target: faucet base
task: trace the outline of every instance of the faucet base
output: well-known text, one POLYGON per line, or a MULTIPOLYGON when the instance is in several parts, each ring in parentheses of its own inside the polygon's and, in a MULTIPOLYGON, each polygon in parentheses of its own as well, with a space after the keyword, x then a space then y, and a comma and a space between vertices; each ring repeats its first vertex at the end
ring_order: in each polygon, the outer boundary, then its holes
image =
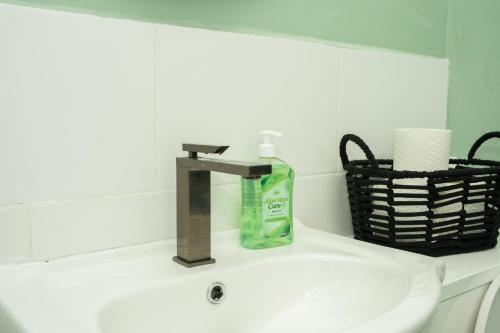
POLYGON ((172 257, 173 261, 185 267, 190 268, 209 264, 213 264, 217 261, 215 259, 211 258, 193 261, 187 261, 178 256, 176 256, 172 257))

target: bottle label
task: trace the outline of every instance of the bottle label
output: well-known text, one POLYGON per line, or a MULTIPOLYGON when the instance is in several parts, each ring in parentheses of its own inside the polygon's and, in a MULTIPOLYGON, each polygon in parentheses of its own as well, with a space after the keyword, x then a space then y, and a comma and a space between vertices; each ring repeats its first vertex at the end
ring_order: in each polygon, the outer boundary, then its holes
POLYGON ((287 181, 283 181, 271 189, 263 194, 263 215, 264 225, 265 231, 269 231, 280 225, 289 218, 289 213, 290 206, 289 197, 289 193, 287 183, 287 181))

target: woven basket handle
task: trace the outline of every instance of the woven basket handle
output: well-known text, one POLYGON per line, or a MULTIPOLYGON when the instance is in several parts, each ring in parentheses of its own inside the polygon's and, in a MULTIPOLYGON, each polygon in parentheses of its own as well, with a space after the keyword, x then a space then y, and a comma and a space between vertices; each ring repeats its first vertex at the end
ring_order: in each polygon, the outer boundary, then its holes
POLYGON ((349 159, 347 153, 347 143, 351 141, 358 145, 364 153, 369 161, 372 168, 378 168, 378 163, 375 158, 374 155, 366 143, 359 137, 353 134, 345 134, 341 140, 340 145, 340 152, 341 160, 344 167, 349 163, 349 159))
POLYGON ((468 155, 468 159, 471 160, 475 158, 475 155, 478 149, 487 141, 493 138, 499 138, 500 140, 500 132, 489 132, 480 137, 473 145, 470 150, 468 155))

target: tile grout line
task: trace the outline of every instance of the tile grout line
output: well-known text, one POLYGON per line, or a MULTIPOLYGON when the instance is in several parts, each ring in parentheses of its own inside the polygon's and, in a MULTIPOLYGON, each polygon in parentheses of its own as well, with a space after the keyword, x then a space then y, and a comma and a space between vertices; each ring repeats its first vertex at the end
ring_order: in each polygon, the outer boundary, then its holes
POLYGON ((14 203, 0 204, 0 209, 7 208, 21 208, 29 206, 30 202, 16 202, 14 203))
POLYGON ((0 205, 0 209, 1 208, 16 206, 31 205, 48 204, 62 204, 78 202, 97 200, 103 200, 120 198, 149 195, 156 194, 166 193, 176 191, 171 189, 163 189, 159 190, 153 189, 155 190, 149 190, 134 192, 104 195, 89 197, 77 197, 73 198, 53 199, 37 201, 33 201, 29 203, 17 204, 18 203, 10 205, 11 204, 0 205))
POLYGON ((158 136, 159 128, 159 119, 157 101, 157 85, 158 78, 157 74, 158 68, 158 58, 157 54, 158 50, 158 32, 159 26, 157 23, 154 27, 153 57, 153 103, 154 125, 154 158, 155 164, 154 168, 155 182, 155 189, 159 189, 160 185, 159 168, 159 141, 158 136))
MULTIPOLYGON (((336 93, 335 126, 335 131, 336 145, 339 141, 340 137, 340 128, 339 124, 340 114, 340 104, 341 94, 340 83, 341 63, 341 59, 342 49, 340 46, 338 49, 336 81, 336 93)), ((341 163, 339 156, 337 156, 335 170, 337 173, 342 171, 340 167, 341 163)))
MULTIPOLYGON (((123 198, 128 197, 149 195, 173 192, 176 190, 174 189, 154 189, 156 190, 151 190, 105 195, 90 197, 55 199, 48 200, 34 201, 27 203, 22 203, 4 204, 0 205, 0 208, 14 207, 19 206, 28 206, 30 209, 30 213, 33 205, 46 204, 62 204, 96 200, 103 200, 123 198)), ((301 175, 296 177, 295 180, 302 179, 306 179, 316 177, 343 175, 343 171, 330 171, 332 172, 327 172, 301 175)), ((233 183, 213 184, 212 187, 221 187, 239 185, 238 181, 233 183)))
POLYGON ((33 238, 32 213, 32 205, 30 202, 28 205, 28 217, 29 237, 29 241, 28 258, 26 259, 31 260, 32 260, 34 256, 33 255, 33 238))

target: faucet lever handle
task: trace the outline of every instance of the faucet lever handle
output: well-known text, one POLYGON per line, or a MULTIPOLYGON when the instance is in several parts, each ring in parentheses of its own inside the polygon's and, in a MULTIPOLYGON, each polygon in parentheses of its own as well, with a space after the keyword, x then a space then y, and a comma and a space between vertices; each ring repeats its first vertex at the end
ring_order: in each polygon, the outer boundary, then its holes
POLYGON ((229 147, 229 146, 204 145, 197 144, 182 144, 182 150, 185 151, 189 152, 189 157, 195 158, 197 157, 197 153, 216 154, 221 154, 225 152, 229 147))

